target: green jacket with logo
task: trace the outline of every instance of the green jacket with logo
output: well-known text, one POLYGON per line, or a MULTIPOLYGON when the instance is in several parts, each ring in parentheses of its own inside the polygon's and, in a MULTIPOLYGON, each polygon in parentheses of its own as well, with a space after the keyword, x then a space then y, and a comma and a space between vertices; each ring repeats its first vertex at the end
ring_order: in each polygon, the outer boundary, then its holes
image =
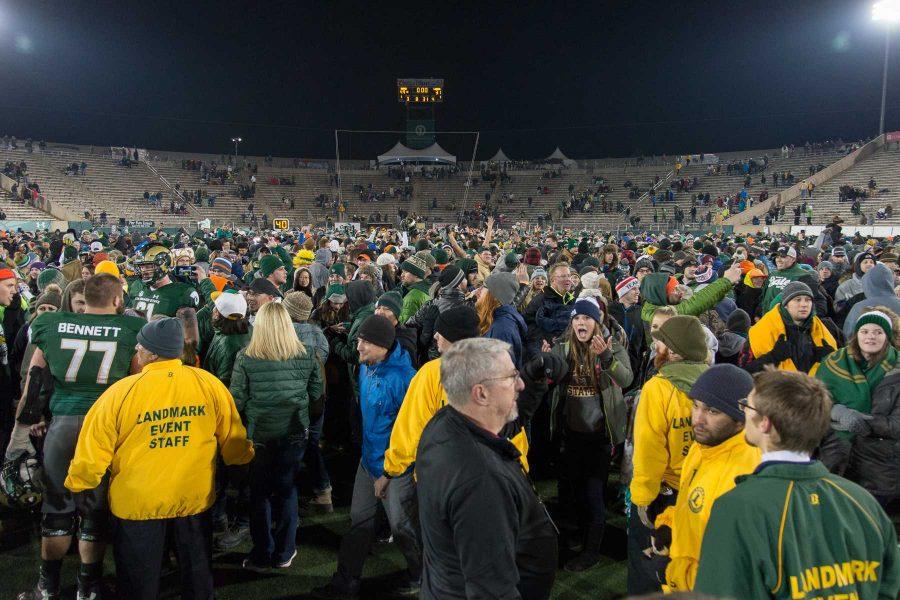
POLYGON ((754 474, 738 477, 736 488, 717 499, 704 535, 694 591, 720 598, 813 600, 819 598, 870 600, 896 600, 900 591, 900 555, 893 523, 874 498, 861 487, 829 472, 821 462, 810 463, 763 463, 754 474))
POLYGON ((763 313, 769 310, 772 306, 775 297, 782 293, 785 286, 789 283, 810 275, 810 271, 802 269, 798 264, 795 264, 786 269, 772 271, 767 279, 760 305, 763 313))

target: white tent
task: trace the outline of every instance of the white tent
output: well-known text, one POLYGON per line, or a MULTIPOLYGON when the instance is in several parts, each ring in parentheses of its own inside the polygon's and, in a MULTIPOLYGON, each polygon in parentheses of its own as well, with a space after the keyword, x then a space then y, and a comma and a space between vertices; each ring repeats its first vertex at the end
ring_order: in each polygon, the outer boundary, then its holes
POLYGON ((503 163, 511 162, 511 160, 504 152, 501 147, 494 156, 490 158, 488 162, 492 162, 503 163))
POLYGON ((553 153, 544 160, 547 162, 552 162, 565 164, 567 166, 573 166, 577 164, 575 161, 570 159, 563 154, 563 153, 558 146, 553 153))
POLYGON ((385 164, 414 163, 425 163, 456 164, 456 157, 450 154, 435 143, 424 149, 413 149, 406 146, 399 141, 390 150, 385 153, 378 156, 378 164, 385 164))

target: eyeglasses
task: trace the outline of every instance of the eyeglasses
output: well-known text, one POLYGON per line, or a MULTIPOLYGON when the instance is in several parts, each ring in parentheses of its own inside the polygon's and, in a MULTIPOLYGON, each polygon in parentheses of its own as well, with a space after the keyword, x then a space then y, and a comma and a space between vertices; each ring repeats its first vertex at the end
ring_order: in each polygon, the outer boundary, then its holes
POLYGON ((485 379, 477 383, 482 384, 489 382, 494 381, 504 380, 512 378, 519 378, 520 374, 519 370, 515 369, 513 373, 503 376, 485 379))
POLYGON ((750 406, 746 399, 744 400, 738 400, 737 402, 742 412, 746 413, 748 409, 753 411, 759 413, 759 410, 752 406, 750 406))

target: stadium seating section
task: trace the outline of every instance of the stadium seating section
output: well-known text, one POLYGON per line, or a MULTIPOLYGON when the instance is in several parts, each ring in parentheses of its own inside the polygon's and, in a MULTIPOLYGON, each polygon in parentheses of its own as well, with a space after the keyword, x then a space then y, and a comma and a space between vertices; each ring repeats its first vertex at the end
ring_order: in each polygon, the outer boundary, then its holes
MULTIPOLYGON (((663 196, 674 180, 672 160, 636 167, 633 160, 612 159, 593 166, 585 160, 582 168, 556 168, 561 176, 549 179, 543 177, 547 169, 507 170, 508 177, 494 186, 481 179, 480 165, 471 173, 475 181, 466 194, 467 164, 450 177, 429 179, 415 174, 412 178, 413 198, 388 195, 379 202, 361 202, 359 189, 387 192, 391 186, 404 187, 404 181, 389 177, 386 171, 344 167, 339 188, 333 185, 332 173, 320 163, 319 168, 294 168, 289 161, 269 162, 257 157, 242 157, 239 161, 257 164, 255 214, 275 218, 290 218, 293 224, 321 222, 326 216, 345 221, 356 215, 397 223, 399 210, 426 216, 431 223, 450 223, 456 220, 453 203, 459 211, 485 202, 486 194, 493 206, 497 205, 505 223, 528 221, 536 225, 539 215, 552 214, 552 225, 579 228, 622 229, 628 222, 625 213, 613 210, 619 202, 640 220, 640 228, 665 228, 671 225, 675 205, 683 209, 688 223, 692 195, 710 193, 712 207, 698 206, 698 220, 711 209, 715 215, 715 198, 739 193, 744 185, 744 176, 727 174, 723 164, 736 160, 770 158, 764 185, 759 174, 753 175, 749 193, 754 199, 766 188, 771 196, 786 188, 772 186, 771 173, 792 171, 798 183, 808 176, 810 165, 830 165, 844 156, 836 152, 807 156, 801 147, 790 157, 782 157, 780 149, 731 152, 717 155, 723 167, 718 175, 709 173, 707 165, 696 162, 684 167, 678 177, 697 181, 692 190, 677 192, 674 202, 657 202, 657 223, 653 220, 654 207, 645 193, 638 200, 629 196, 628 181, 645 192, 659 178, 657 195, 663 196), (570 186, 576 195, 587 189, 596 189, 594 178, 602 177, 611 190, 605 195, 611 209, 604 214, 598 205, 590 212, 573 211, 560 221, 559 205, 570 197, 570 186), (332 208, 316 206, 316 197, 336 198, 339 192, 348 208, 342 217, 332 208), (670 223, 661 219, 664 207, 670 223)), ((50 144, 44 153, 0 148, 0 161, 26 161, 30 180, 37 182, 54 207, 67 211, 71 218, 81 218, 87 210, 96 218, 104 209, 111 224, 124 219, 153 222, 166 226, 186 226, 208 218, 215 224, 241 225, 250 201, 240 198, 239 185, 249 183, 249 170, 245 168, 222 186, 202 182, 200 171, 181 168, 185 158, 221 163, 225 157, 199 154, 151 152, 149 160, 124 167, 104 149, 50 144), (177 198, 176 186, 186 194, 200 189, 217 198, 213 207, 187 202, 187 214, 171 215, 170 201, 177 198), (84 161, 87 165, 86 175, 66 176, 66 166, 84 161), (144 192, 162 193, 161 206, 150 205, 143 198, 144 192)), ((900 151, 894 143, 816 187, 811 201, 814 225, 829 222, 836 213, 852 224, 858 224, 861 218, 850 214, 851 202, 838 202, 839 190, 844 185, 866 190, 871 178, 877 185, 862 202, 862 213, 870 217, 889 204, 900 209, 900 151)), ((13 200, 7 193, 0 200, 9 220, 48 219, 51 215, 13 200)), ((792 206, 807 199, 797 199, 787 204, 787 214, 777 224, 793 224, 792 206)), ((900 211, 874 225, 900 225, 900 211)))

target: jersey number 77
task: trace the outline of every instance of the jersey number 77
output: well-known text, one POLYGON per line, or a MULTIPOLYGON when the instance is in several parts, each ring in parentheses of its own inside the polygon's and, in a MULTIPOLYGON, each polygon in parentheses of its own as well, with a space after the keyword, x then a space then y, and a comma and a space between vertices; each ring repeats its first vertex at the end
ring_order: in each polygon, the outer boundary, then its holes
POLYGON ((118 346, 118 342, 106 341, 88 340, 68 338, 61 338, 60 349, 74 351, 65 375, 65 382, 75 383, 83 361, 88 352, 97 352, 102 354, 96 377, 96 383, 100 385, 107 385, 110 372, 118 346))

